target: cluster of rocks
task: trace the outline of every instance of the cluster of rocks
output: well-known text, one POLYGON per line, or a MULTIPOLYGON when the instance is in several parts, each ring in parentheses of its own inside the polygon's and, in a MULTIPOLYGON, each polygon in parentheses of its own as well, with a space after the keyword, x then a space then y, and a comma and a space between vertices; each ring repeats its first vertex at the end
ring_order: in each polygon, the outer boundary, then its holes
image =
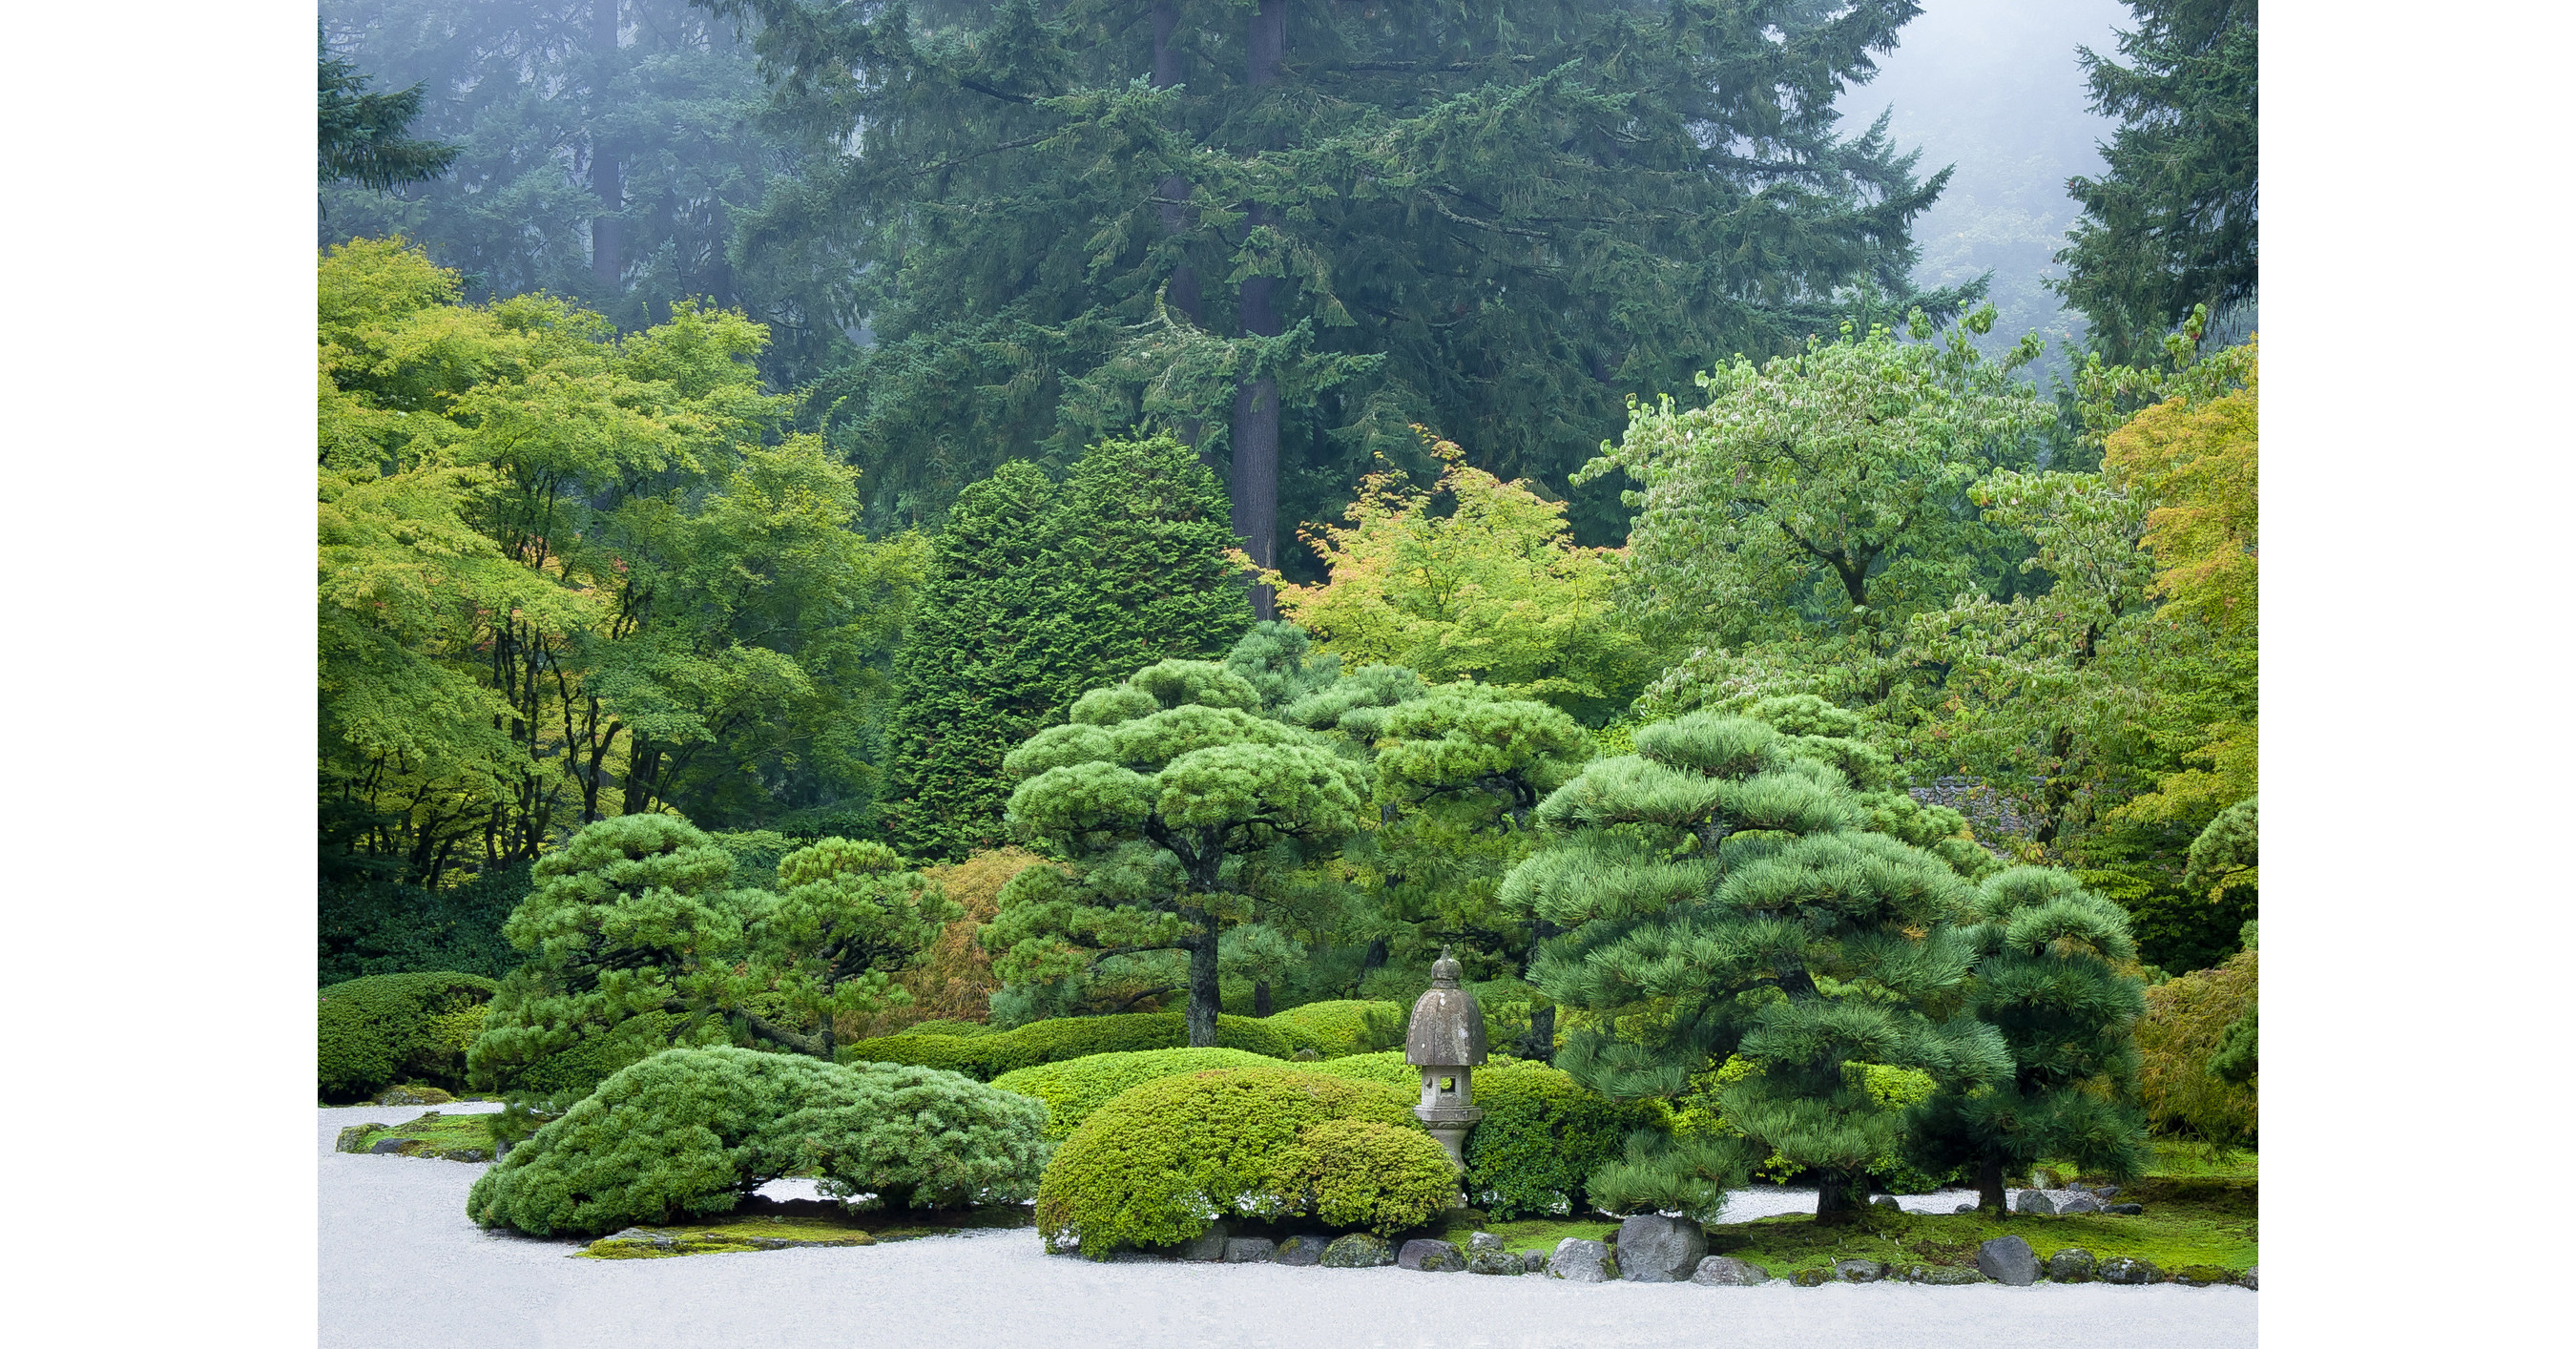
POLYGON ((2120 1191, 2116 1185, 2092 1188, 2040 1188, 2015 1191, 2011 1199, 2012 1212, 2058 1216, 2091 1213, 2134 1215, 2144 1212, 2141 1204, 2112 1202, 2120 1191))
POLYGON ((2252 1289, 2259 1288, 2258 1267, 2250 1267, 2240 1274, 2215 1265, 2193 1264, 2168 1272, 2146 1260, 2122 1256, 2099 1260, 2084 1248, 2065 1248, 2041 1261, 2023 1237, 2011 1235, 1982 1242, 1976 1256, 1978 1271, 1985 1277, 2010 1286, 2028 1286, 2043 1277, 2059 1283, 2098 1282, 2125 1285, 2141 1285, 2171 1282, 2196 1287, 2233 1283, 2252 1289))
MULTIPOLYGON (((494 1160, 494 1152, 487 1147, 403 1136, 399 1131, 403 1126, 366 1125, 346 1126, 336 1137, 333 1149, 338 1152, 371 1155, 396 1155, 433 1158, 469 1162, 486 1162, 494 1160)), ((415 1126, 437 1119, 440 1112, 431 1111, 408 1123, 415 1126)))
POLYGON ((2239 1275, 2214 1265, 2192 1265, 2167 1273, 2150 1262, 2122 1256, 2100 1261, 2082 1248, 2065 1248, 2041 1262, 2022 1236, 1998 1237, 1979 1246, 1974 1268, 1923 1263, 1892 1265, 1865 1259, 1847 1259, 1777 1280, 1760 1267, 1736 1257, 1709 1255, 1707 1233, 1694 1221, 1657 1215, 1630 1216, 1607 1240, 1564 1238, 1552 1253, 1508 1251, 1500 1235, 1476 1231, 1465 1250, 1446 1240, 1412 1238, 1399 1247, 1367 1233, 1270 1238, 1232 1235, 1222 1221, 1194 1240, 1158 1250, 1120 1252, 1113 1262, 1187 1261, 1357 1268, 1392 1267, 1423 1272, 1464 1272, 1488 1275, 1538 1275, 1578 1283, 1618 1281, 1732 1287, 1784 1282, 1804 1287, 1889 1280, 1930 1285, 1954 1285, 1987 1282, 2026 1287, 2044 1277, 2054 1282, 2229 1284, 2258 1287, 2254 1268, 2239 1275))
POLYGON ((849 1231, 825 1235, 802 1236, 745 1234, 716 1231, 675 1231, 631 1227, 590 1243, 585 1253, 602 1258, 627 1258, 819 1247, 851 1247, 877 1244, 874 1237, 864 1231, 849 1231))

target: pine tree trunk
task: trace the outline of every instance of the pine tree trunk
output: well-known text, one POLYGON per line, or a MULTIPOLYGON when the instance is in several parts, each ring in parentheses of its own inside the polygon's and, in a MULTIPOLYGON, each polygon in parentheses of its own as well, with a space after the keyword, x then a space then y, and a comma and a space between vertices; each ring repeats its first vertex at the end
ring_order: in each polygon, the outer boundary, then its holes
POLYGON ((2003 1157, 1989 1153, 1979 1163, 1976 1182, 1979 1195, 1978 1204, 1981 1209, 2000 1215, 2005 1211, 2006 1203, 2003 1157))
POLYGON ((1189 1047, 1214 1047, 1216 1043, 1217 1018, 1220 1010, 1220 989, 1218 971, 1218 943, 1213 916, 1202 914, 1195 919, 1201 925, 1201 934, 1190 951, 1189 990, 1186 1022, 1189 1047))
POLYGON ((1266 1018, 1272 1014, 1272 993, 1270 983, 1266 980, 1257 980, 1254 987, 1253 1008, 1255 1016, 1266 1018))
MULTIPOLYGON (((1827 1224, 1850 1222, 1858 1216, 1861 1206, 1856 1197, 1853 1176, 1837 1171, 1818 1171, 1818 1208, 1815 1221, 1827 1224)), ((1865 1190, 1866 1183, 1864 1179, 1858 1188, 1865 1190)))
MULTIPOLYGON (((1265 375, 1238 390, 1233 417, 1233 457, 1230 488, 1233 525, 1245 551, 1261 568, 1275 567, 1278 465, 1279 403, 1277 379, 1265 375)), ((1261 0, 1250 21, 1247 37, 1247 86, 1257 89, 1276 82, 1283 57, 1287 0, 1261 0)), ((1245 335, 1276 337, 1282 328, 1275 306, 1275 277, 1248 276, 1240 287, 1238 309, 1245 335)), ((1252 606, 1257 620, 1275 619, 1274 594, 1267 585, 1252 588, 1252 606)), ((1267 207, 1253 202, 1247 211, 1246 232, 1273 222, 1267 207)))

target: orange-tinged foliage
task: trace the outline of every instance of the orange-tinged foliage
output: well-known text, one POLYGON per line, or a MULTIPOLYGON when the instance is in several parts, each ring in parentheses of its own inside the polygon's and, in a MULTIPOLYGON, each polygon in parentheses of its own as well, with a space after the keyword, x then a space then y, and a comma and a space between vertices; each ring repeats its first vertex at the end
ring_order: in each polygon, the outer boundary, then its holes
POLYGON ((2143 411, 2107 439, 2105 470, 2154 502, 2143 540, 2157 561, 2157 590, 2174 608, 2231 634, 2251 633, 2258 619, 2258 364, 2249 359, 2243 388, 2197 405, 2179 397, 2143 411))
POLYGON ((844 1041, 895 1034, 921 1022, 937 1020, 982 1022, 988 1018, 988 999, 1001 982, 991 971, 992 957, 976 940, 978 929, 997 914, 999 890, 1020 871, 1046 861, 1037 854, 1014 846, 979 852, 957 863, 922 868, 922 874, 966 910, 962 916, 946 925, 923 966, 899 975, 895 981, 913 996, 909 1004, 889 1006, 867 1018, 848 1018, 836 1031, 844 1041))
POLYGON ((2239 1087, 2209 1076, 2205 1067, 2227 1028, 2256 1005, 2258 951, 2249 947, 2215 968, 2177 977, 2145 991, 2148 1009, 2137 1030, 2143 1059, 2141 1083, 2151 1123, 2159 1132, 2187 1134, 2217 1142, 2234 1143, 2255 1138, 2258 1122, 2258 1076, 2239 1087))

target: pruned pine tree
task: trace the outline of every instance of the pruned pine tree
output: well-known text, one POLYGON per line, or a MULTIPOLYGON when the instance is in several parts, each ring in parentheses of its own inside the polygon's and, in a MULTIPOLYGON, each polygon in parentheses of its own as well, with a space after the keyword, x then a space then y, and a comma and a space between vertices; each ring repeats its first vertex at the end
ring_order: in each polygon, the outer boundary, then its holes
POLYGON ((1033 866, 1002 891, 999 914, 981 935, 999 973, 1016 985, 1084 978, 1103 962, 1150 952, 1185 952, 1189 1043, 1213 1046, 1219 1007, 1220 941, 1225 928, 1250 916, 1264 871, 1336 849, 1358 822, 1368 789, 1362 767, 1318 733, 1263 715, 1259 690, 1221 663, 1170 660, 1146 667, 1120 684, 1092 690, 1073 706, 1071 723, 1042 730, 1009 755, 1005 768, 1018 779, 1007 814, 1018 834, 1072 864, 1068 871, 1033 866))
POLYGON ((1614 1096, 1680 1095, 1693 1075, 1739 1053, 1758 1068, 1720 1091, 1717 1103, 1745 1137, 1636 1138, 1627 1157, 1596 1176, 1588 1189, 1605 1205, 1713 1213, 1752 1160, 1776 1150, 1816 1179, 1819 1222, 1847 1219, 1867 1197, 1869 1167, 1901 1146, 1905 1119, 1867 1091, 1858 1064, 1916 1068, 1946 1082, 1990 1082, 2010 1067, 1994 1029, 1953 1015, 1976 954, 1968 881, 1942 858, 1870 827, 1871 815, 1835 761, 1866 761, 1865 746, 1784 733, 1763 721, 1701 713, 1639 729, 1635 754, 1598 760, 1540 804, 1534 821, 1553 838, 1505 879, 1505 900, 1565 929, 1533 962, 1538 987, 1581 1017, 1555 1062, 1588 1085, 1614 1096))
POLYGON ((2150 1159, 2139 1091, 2140 1058, 2134 1027, 2146 1010, 2141 983, 2128 971, 2137 954, 2125 912, 2056 869, 2023 866, 1989 876, 1974 897, 1973 937, 1983 953, 1969 982, 1965 1012, 1999 1031, 2011 1060, 2010 1075, 1986 1082, 1950 1081, 1915 1107, 1915 1154, 1935 1173, 1972 1166, 1982 1208, 2003 1212, 2006 1178, 2043 1159, 2064 1159, 2125 1181, 2141 1173, 2150 1159))

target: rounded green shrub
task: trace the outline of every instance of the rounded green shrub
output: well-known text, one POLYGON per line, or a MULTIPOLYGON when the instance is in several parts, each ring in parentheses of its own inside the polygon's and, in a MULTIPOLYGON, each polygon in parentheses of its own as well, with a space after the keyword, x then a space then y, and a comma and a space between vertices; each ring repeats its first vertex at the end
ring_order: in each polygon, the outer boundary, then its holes
POLYGON ((1040 1099, 1049 1109, 1048 1137, 1058 1139, 1068 1136, 1096 1109, 1130 1088, 1151 1080, 1216 1069, 1267 1066, 1276 1061, 1246 1051, 1222 1048, 1179 1048, 1099 1054, 1016 1070, 995 1078, 991 1085, 1040 1099))
MULTIPOLYGON (((1473 1102, 1487 1112, 1468 1137, 1464 1151, 1469 1201, 1499 1219, 1538 1215, 1570 1215, 1588 1208, 1583 1182, 1598 1166, 1622 1156, 1628 1133, 1657 1123, 1653 1110, 1639 1102, 1615 1102, 1583 1087, 1565 1072, 1537 1062, 1497 1058, 1474 1070, 1473 1102)), ((1387 1084, 1418 1100, 1421 1070, 1405 1063, 1401 1051, 1352 1056, 1313 1066, 1312 1071, 1387 1084)))
POLYGON ((455 972, 426 972, 367 976, 321 988, 317 1007, 317 1089, 322 1100, 337 1102, 361 1101, 396 1083, 417 1082, 461 1089, 465 1046, 470 1043, 499 984, 484 976, 455 972))
POLYGON ((933 1020, 917 1023, 903 1029, 900 1034, 918 1036, 943 1036, 959 1038, 974 1038, 1000 1033, 999 1029, 986 1023, 951 1020, 933 1020))
MULTIPOLYGON (((839 1053, 839 1060, 913 1064, 943 1068, 987 1081, 1020 1069, 1098 1054, 1186 1047, 1188 1040, 1184 1014, 1173 1012, 1060 1018, 1029 1023, 1012 1030, 973 1038, 909 1033, 854 1042, 839 1053)), ((1305 1040, 1256 1019, 1220 1015, 1217 1027, 1218 1047, 1242 1050, 1273 1059, 1288 1059, 1305 1040)))
MULTIPOLYGON (((1121 1246, 1163 1246, 1196 1237, 1217 1217, 1276 1218, 1313 1209, 1309 1179, 1322 1174, 1311 1147, 1301 1152, 1300 1139, 1310 1127, 1337 1121, 1365 1121, 1396 1131, 1411 1130, 1438 1151, 1411 1116, 1404 1094, 1377 1084, 1292 1069, 1283 1065, 1208 1071, 1142 1082, 1092 1112, 1057 1151, 1039 1184, 1036 1219, 1050 1248, 1078 1247, 1087 1258, 1106 1259, 1121 1246)), ((1396 1193, 1371 1200, 1362 1183, 1335 1172, 1339 1204, 1396 1213, 1409 1202, 1402 1174, 1396 1193)))
POLYGON ((1027 1198, 1046 1156, 1041 1104, 938 1070, 896 1065, 839 1066, 804 1057, 716 1046, 666 1050, 613 1074, 594 1092, 513 1149, 478 1180, 467 1198, 468 1216, 483 1226, 508 1226, 535 1235, 605 1233, 636 1224, 659 1225, 731 1210, 742 1196, 785 1173, 811 1172, 826 1195, 847 1199, 872 1192, 889 1206, 924 1208, 1027 1198))
POLYGON ((1351 999, 1316 1002, 1286 1009, 1264 1019, 1264 1023, 1292 1034, 1303 1033, 1313 1039, 1312 1047, 1325 1059, 1384 1050, 1402 1043, 1405 1021, 1405 1007, 1392 1002, 1351 999))
POLYGON ((1445 1150, 1425 1132, 1363 1119, 1337 1119, 1307 1126, 1299 1132, 1295 1146, 1281 1160, 1275 1173, 1282 1190, 1312 1195, 1314 1216, 1335 1227, 1365 1228, 1382 1235, 1420 1224, 1451 1204, 1458 1192, 1458 1175, 1445 1150))

